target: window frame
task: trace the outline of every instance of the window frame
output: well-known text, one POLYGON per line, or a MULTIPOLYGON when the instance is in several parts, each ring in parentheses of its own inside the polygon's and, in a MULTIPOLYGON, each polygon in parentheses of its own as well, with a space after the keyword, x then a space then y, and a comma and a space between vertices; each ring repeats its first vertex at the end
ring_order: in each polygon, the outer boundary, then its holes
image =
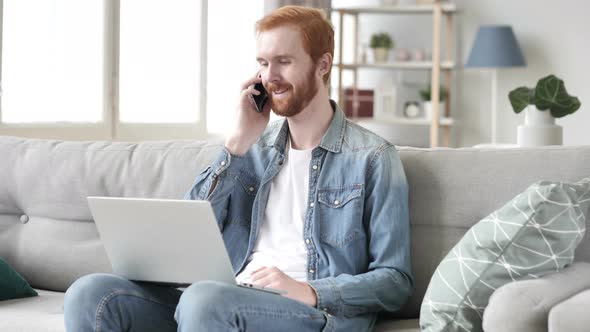
MULTIPOLYGON (((200 81, 198 121, 189 123, 123 123, 119 121, 119 68, 120 0, 103 0, 104 8, 103 15, 104 25, 103 40, 104 46, 103 79, 103 121, 96 123, 78 123, 64 122, 42 123, 4 123, 0 121, 0 135, 29 137, 49 139, 129 141, 150 140, 199 139, 205 139, 216 135, 210 135, 206 129, 207 117, 206 107, 207 42, 207 1, 200 1, 201 5, 200 36, 201 42, 200 81)), ((0 0, 0 64, 2 60, 2 50, 3 8, 4 1, 0 0)), ((0 83, 2 75, 0 65, 0 83)), ((0 106, 0 120, 2 111, 0 106)))

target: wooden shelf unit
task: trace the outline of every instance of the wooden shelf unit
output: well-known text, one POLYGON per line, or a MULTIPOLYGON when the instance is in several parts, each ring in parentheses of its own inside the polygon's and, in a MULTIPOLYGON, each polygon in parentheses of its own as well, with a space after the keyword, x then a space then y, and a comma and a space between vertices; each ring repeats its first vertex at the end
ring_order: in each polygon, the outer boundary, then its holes
MULTIPOLYGON (((342 82, 343 70, 351 70, 353 74, 353 101, 358 97, 358 69, 389 70, 429 70, 431 74, 431 100, 439 100, 439 86, 443 83, 448 92, 445 110, 439 110, 439 103, 432 103, 432 119, 414 119, 398 118, 394 120, 383 120, 400 124, 417 125, 430 125, 430 147, 440 147, 439 136, 442 128, 442 145, 449 147, 451 128, 454 123, 450 113, 452 70, 456 67, 453 58, 454 15, 457 11, 456 4, 444 2, 437 0, 433 5, 406 5, 394 6, 333 8, 333 11, 339 14, 339 29, 338 33, 339 45, 338 51, 339 59, 343 60, 344 20, 344 15, 353 15, 353 44, 354 50, 352 63, 338 63, 334 65, 338 72, 338 105, 344 105, 344 91, 342 82), (426 14, 432 15, 433 28, 432 53, 432 61, 418 61, 379 63, 359 63, 359 40, 358 17, 362 14, 383 14, 387 15, 426 14), (443 19, 445 19, 446 47, 445 59, 441 60, 441 35, 443 19), (444 117, 439 117, 439 112, 443 112, 444 117)), ((353 102, 353 107, 357 107, 358 103, 353 102)), ((358 114, 354 110, 352 114, 358 114)))

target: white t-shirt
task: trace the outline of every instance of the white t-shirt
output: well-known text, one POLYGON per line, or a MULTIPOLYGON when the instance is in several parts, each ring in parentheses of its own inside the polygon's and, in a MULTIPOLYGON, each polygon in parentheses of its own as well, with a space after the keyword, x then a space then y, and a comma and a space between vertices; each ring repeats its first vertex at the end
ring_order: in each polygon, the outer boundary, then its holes
POLYGON ((290 147, 290 140, 286 143, 287 148, 286 159, 282 168, 272 181, 268 200, 262 223, 259 230, 256 244, 245 268, 236 278, 236 282, 250 282, 251 272, 263 266, 275 266, 292 278, 299 281, 307 281, 307 250, 303 238, 303 226, 307 205, 307 200, 309 181, 309 167, 313 149, 305 150, 296 150, 290 147))

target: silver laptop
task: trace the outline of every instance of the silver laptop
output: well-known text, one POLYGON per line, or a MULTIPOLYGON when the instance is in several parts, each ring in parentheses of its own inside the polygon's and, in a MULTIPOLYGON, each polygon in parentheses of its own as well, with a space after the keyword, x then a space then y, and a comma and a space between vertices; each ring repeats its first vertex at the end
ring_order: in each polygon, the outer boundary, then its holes
MULTIPOLYGON (((89 206, 114 273, 130 280, 143 281, 182 286, 186 286, 198 281, 210 280, 236 284, 234 272, 209 201, 146 199, 102 197, 88 197, 89 206)), ((271 288, 264 288, 249 284, 240 284, 239 286, 259 289, 275 293, 285 293, 271 288)))

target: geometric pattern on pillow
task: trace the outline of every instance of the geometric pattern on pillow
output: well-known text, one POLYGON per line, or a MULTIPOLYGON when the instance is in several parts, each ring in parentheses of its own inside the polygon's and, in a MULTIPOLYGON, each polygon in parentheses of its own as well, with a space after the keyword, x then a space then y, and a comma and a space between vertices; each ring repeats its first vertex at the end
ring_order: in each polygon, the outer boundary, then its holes
POLYGON ((509 282, 525 279, 537 278, 548 273, 559 271, 574 260, 574 252, 584 235, 590 197, 590 177, 573 184, 560 182, 541 181, 532 185, 501 208, 480 221, 471 228, 440 263, 432 277, 422 303, 420 315, 420 324, 422 331, 482 331, 482 317, 490 296, 496 289, 509 282))

